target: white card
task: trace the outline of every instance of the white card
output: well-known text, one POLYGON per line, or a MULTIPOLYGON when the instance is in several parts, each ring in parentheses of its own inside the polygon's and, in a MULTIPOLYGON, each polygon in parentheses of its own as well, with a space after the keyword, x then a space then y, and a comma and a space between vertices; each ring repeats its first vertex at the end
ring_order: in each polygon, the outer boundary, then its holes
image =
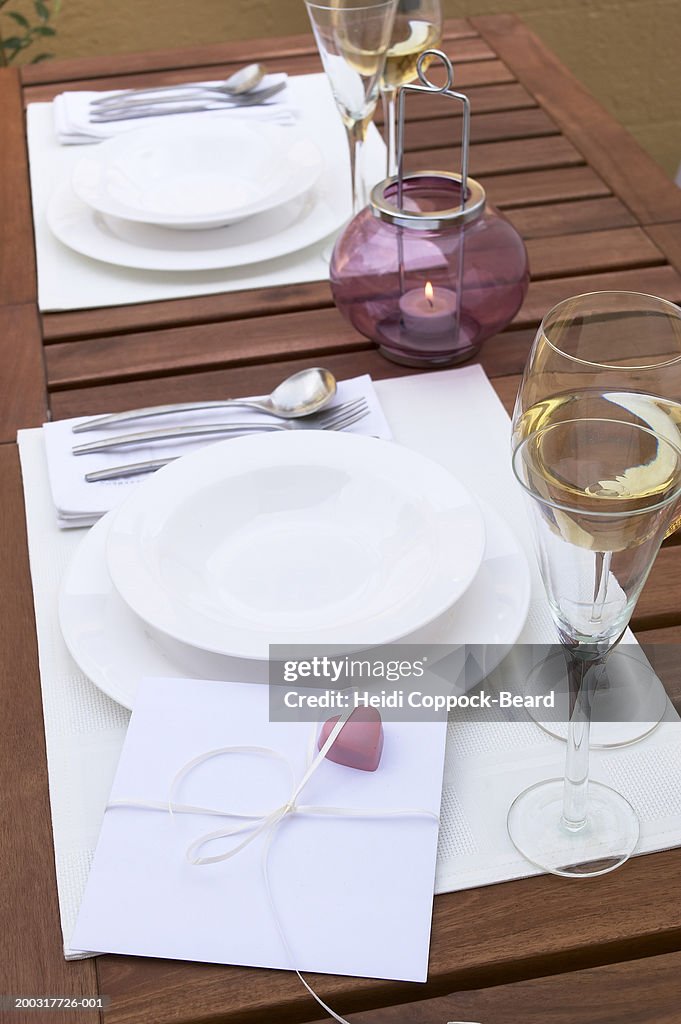
MULTIPOLYGON (((73 940, 74 949, 410 981, 426 981, 438 829, 446 731, 446 722, 384 723, 384 750, 376 773, 359 771, 324 760, 299 796, 299 804, 408 813, 382 817, 361 817, 289 815, 275 830, 266 863, 275 910, 268 900, 263 869, 264 835, 227 861, 205 865, 190 864, 185 854, 190 843, 204 833, 235 823, 229 819, 116 806, 107 809, 73 940), (276 928, 275 912, 292 953, 289 957, 276 928)), ((188 761, 209 750, 233 745, 270 747, 291 762, 297 782, 304 775, 311 724, 269 722, 268 686, 175 679, 147 679, 140 688, 110 800, 168 801, 173 777, 188 761)), ((267 812, 288 801, 292 782, 284 763, 252 754, 228 754, 200 765, 183 781, 174 800, 246 814, 267 812)), ((202 856, 225 852, 230 844, 223 840, 204 848, 202 856)))

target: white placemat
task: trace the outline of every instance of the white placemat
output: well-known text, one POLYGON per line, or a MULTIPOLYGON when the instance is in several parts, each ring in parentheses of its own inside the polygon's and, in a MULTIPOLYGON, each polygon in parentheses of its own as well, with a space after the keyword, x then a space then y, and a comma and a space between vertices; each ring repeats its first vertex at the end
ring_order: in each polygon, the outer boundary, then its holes
MULTIPOLYGON (((297 253, 234 270, 178 272, 155 272, 117 267, 82 256, 63 245, 52 234, 47 224, 45 213, 52 192, 70 178, 72 168, 83 155, 80 147, 60 145, 55 136, 52 103, 38 103, 27 106, 27 133, 37 261, 39 307, 43 312, 120 305, 328 279, 328 260, 332 240, 327 238, 297 253)), ((299 125, 312 136, 328 161, 348 166, 348 205, 350 192, 348 147, 344 129, 325 74, 289 77, 288 86, 291 106, 299 112, 299 125)), ((365 178, 372 185, 385 176, 385 145, 372 124, 365 148, 365 178)), ((215 114, 216 128, 224 114, 215 114)), ((204 118, 214 115, 200 114, 204 118)))
MULTIPOLYGON (((57 597, 60 578, 81 535, 81 530, 60 531, 54 519, 41 429, 19 433, 38 638, 56 868, 66 958, 82 955, 70 950, 69 943, 129 714, 102 694, 80 672, 66 651, 57 622, 57 597)), ((452 891, 538 873, 515 851, 506 833, 506 812, 514 797, 530 783, 563 773, 565 746, 532 723, 470 722, 460 713, 449 722, 436 892, 452 891)), ((378 382, 374 385, 396 440, 444 464, 503 515, 529 554, 534 596, 521 642, 553 642, 555 638, 528 533, 524 504, 510 469, 508 417, 479 365, 462 369, 378 382)), ((681 845, 681 727, 678 719, 661 724, 648 738, 626 749, 592 753, 592 777, 612 784, 631 801, 642 819, 640 853, 681 845)))

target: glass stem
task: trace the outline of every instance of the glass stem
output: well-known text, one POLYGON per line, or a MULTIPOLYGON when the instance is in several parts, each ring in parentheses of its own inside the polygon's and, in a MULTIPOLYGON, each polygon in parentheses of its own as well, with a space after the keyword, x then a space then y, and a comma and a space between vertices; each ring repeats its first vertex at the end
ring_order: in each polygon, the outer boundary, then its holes
POLYGON ((568 730, 562 821, 563 826, 571 831, 578 831, 585 826, 587 818, 589 767, 589 749, 593 693, 599 677, 601 668, 605 659, 603 655, 586 654, 574 648, 566 647, 567 670, 570 693, 570 718, 568 730))
POLYGON ((396 89, 383 89, 382 94, 384 121, 387 134, 387 165, 386 176, 391 177, 397 174, 397 134, 396 111, 396 89))
POLYGON ((347 128, 350 153, 350 162, 352 197, 352 211, 354 217, 366 204, 366 193, 363 169, 363 162, 364 126, 360 121, 347 128))

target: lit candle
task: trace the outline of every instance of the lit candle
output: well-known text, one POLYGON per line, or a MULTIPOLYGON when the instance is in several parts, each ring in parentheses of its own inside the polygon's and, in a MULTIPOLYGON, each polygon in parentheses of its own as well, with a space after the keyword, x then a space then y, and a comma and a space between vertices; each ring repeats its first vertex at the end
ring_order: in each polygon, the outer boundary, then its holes
POLYGON ((457 297, 454 291, 441 287, 434 287, 429 280, 423 289, 413 289, 405 293, 398 302, 405 330, 414 337, 432 337, 453 333, 456 327, 456 319, 457 297))

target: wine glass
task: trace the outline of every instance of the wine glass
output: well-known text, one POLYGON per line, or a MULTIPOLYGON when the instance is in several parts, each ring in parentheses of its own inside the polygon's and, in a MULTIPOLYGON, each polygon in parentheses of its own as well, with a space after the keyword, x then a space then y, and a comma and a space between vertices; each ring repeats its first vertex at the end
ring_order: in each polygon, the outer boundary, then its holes
POLYGON ((326 4, 305 0, 316 42, 335 100, 348 135, 350 154, 353 214, 357 213, 367 204, 366 188, 362 172, 362 152, 367 130, 374 114, 387 52, 389 47, 397 0, 331 0, 326 4))
POLYGON ((532 863, 552 873, 567 877, 600 875, 621 865, 634 850, 640 832, 636 813, 623 796, 605 785, 588 780, 589 738, 593 694, 606 659, 621 637, 677 506, 681 492, 681 449, 667 438, 638 423, 624 421, 615 416, 558 420, 539 427, 521 440, 513 454, 513 470, 529 501, 540 570, 568 668, 571 702, 565 777, 537 783, 518 796, 508 812, 508 832, 517 849, 532 863))
MULTIPOLYGON (((420 54, 429 49, 438 48, 441 42, 442 18, 440 0, 398 0, 390 46, 388 50, 380 87, 383 101, 384 121, 387 131, 387 177, 394 176, 397 172, 396 135, 396 91, 401 86, 417 78, 417 64, 420 54)), ((423 66, 424 71, 430 60, 425 60, 423 66)))
MULTIPOLYGON (((656 296, 624 291, 605 291, 579 295, 561 302, 547 313, 539 328, 524 371, 513 414, 512 444, 514 448, 528 435, 545 425, 570 419, 613 417, 644 426, 667 438, 673 444, 681 447, 681 308, 656 296)), ((619 657, 611 660, 594 699, 602 708, 618 699, 622 708, 636 709, 625 723, 621 713, 614 724, 608 723, 606 710, 597 712, 593 746, 618 746, 632 742, 653 730, 666 710, 666 693, 650 668, 632 669, 627 658, 619 657)), ((548 672, 542 667, 528 681, 528 688, 541 690, 548 672)), ((538 722, 550 734, 565 739, 560 723, 538 722)), ((668 533, 681 525, 681 515, 673 516, 668 533)), ((547 670, 555 674, 558 664, 547 670)))
POLYGON ((677 444, 681 443, 681 309, 673 303, 655 296, 623 291, 603 291, 574 296, 558 304, 546 314, 539 328, 523 374, 513 414, 513 448, 530 433, 542 426, 560 420, 600 416, 611 417, 614 409, 621 418, 649 427, 677 444))

